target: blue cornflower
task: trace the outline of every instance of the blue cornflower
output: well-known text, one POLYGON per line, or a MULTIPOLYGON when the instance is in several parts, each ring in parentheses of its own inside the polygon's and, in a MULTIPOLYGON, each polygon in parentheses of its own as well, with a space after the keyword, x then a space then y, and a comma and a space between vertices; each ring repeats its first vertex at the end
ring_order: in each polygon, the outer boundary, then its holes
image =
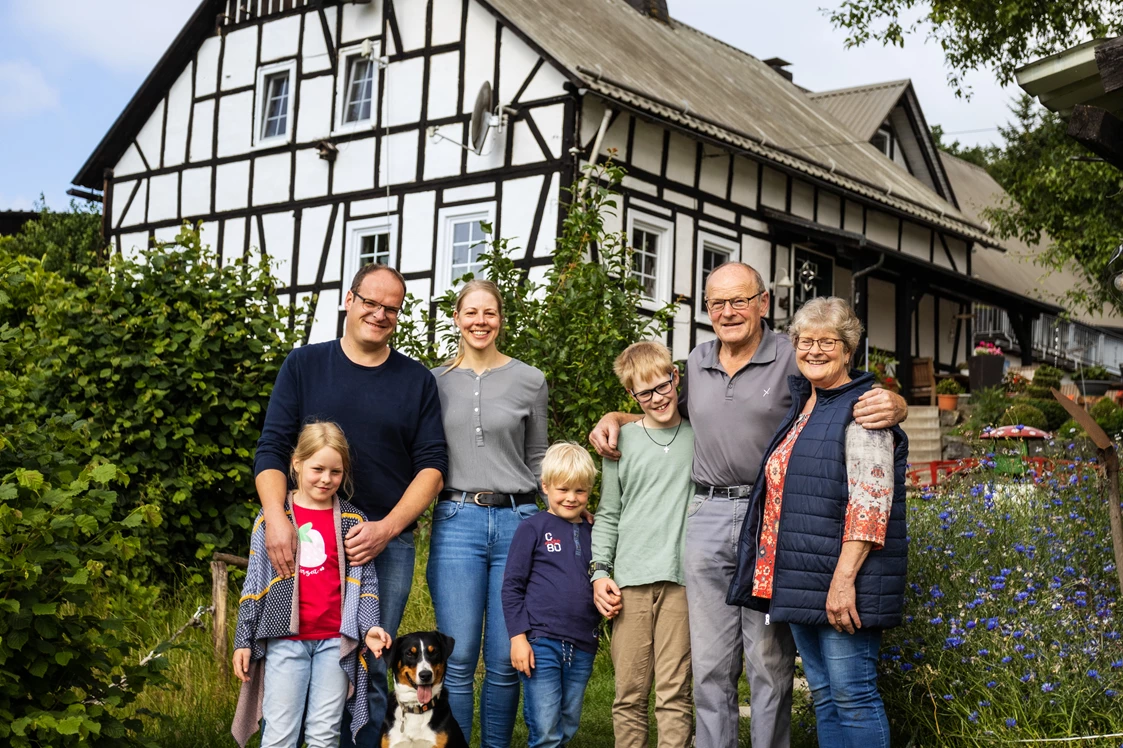
POLYGON ((1010 656, 1004 656, 1001 660, 1002 663, 1005 664, 1009 663, 1012 659, 1010 656))
POLYGON ((1095 679, 1099 679, 1099 674, 1097 670, 1093 669, 1089 669, 1087 673, 1088 677, 1095 679))
POLYGON ((1041 688, 1042 692, 1047 693, 1052 692, 1055 687, 1054 683, 1047 682, 1042 684, 1041 688))
POLYGON ((1104 693, 1106 697, 1113 698, 1117 695, 1117 692, 1113 689, 1106 689, 1104 693))
POLYGON ((1007 718, 1005 721, 1006 727, 1009 729, 1016 727, 1017 723, 1016 718, 1007 718))
POLYGON ((954 700, 954 696, 951 694, 945 694, 943 697, 944 700, 949 702, 954 700))
POLYGON ((969 721, 973 723, 977 722, 979 718, 979 714, 977 710, 971 712, 968 717, 969 721))
POLYGON ((989 689, 994 689, 997 685, 996 681, 987 681, 986 687, 989 689))

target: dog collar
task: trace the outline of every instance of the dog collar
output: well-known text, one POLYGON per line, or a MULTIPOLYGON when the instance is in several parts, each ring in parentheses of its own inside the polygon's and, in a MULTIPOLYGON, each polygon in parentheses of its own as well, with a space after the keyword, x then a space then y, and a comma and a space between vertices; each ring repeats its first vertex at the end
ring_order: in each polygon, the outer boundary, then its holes
POLYGON ((402 708, 403 712, 415 714, 420 714, 428 711, 433 708, 431 701, 428 705, 409 706, 399 703, 399 706, 402 708))

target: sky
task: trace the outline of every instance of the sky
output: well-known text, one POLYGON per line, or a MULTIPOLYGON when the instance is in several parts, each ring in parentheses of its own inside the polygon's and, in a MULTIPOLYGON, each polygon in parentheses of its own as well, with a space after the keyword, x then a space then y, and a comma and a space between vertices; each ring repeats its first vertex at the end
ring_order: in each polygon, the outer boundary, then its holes
MULTIPOLYGON (((193 0, 0 0, 0 209, 31 209, 42 194, 50 208, 63 209, 71 199, 65 194, 73 178, 198 4, 193 0)), ((762 59, 781 57, 788 61, 796 83, 812 90, 825 90, 911 77, 929 125, 938 124, 964 144, 998 141, 997 126, 1009 120, 1008 106, 1017 89, 1002 90, 987 71, 966 78, 974 93, 971 101, 958 100, 946 81, 946 70, 940 48, 921 37, 909 37, 904 49, 876 46, 846 50, 844 30, 834 30, 821 6, 836 7, 842 0, 669 0, 670 15, 762 59)))

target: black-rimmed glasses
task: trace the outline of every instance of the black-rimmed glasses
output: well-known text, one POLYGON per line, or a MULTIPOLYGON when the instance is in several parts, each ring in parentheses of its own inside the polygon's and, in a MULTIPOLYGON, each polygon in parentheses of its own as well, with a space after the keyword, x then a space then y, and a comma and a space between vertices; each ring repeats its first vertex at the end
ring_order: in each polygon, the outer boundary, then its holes
POLYGON ((364 297, 356 291, 352 290, 351 293, 360 300, 363 310, 368 313, 373 314, 377 313, 380 309, 383 310, 386 316, 392 318, 396 318, 402 310, 398 307, 387 305, 364 297))
POLYGON ((797 339, 796 346, 800 351, 810 351, 815 344, 818 344, 819 349, 824 353, 828 353, 832 352, 841 340, 832 338, 814 339, 801 337, 797 339))
POLYGON ((658 385, 654 388, 640 391, 632 391, 632 395, 638 402, 643 403, 650 401, 655 393, 665 396, 670 395, 673 391, 674 374, 672 373, 671 378, 665 382, 658 385))
POLYGON ((749 297, 742 297, 727 299, 706 299, 705 303, 707 310, 711 313, 721 312, 727 304, 735 311, 742 311, 748 308, 751 302, 762 295, 765 291, 761 291, 754 295, 749 297))

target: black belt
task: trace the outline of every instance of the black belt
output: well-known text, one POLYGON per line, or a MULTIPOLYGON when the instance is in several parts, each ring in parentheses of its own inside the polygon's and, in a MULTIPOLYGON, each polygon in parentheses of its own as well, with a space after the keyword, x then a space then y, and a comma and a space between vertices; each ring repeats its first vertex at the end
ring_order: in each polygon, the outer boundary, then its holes
POLYGON ((516 494, 500 493, 489 491, 469 492, 447 489, 439 494, 438 501, 462 501, 486 507, 504 507, 513 505, 519 506, 537 503, 539 493, 516 494))
POLYGON ((750 483, 749 485, 724 486, 699 486, 698 493, 707 495, 712 498, 746 498, 750 496, 753 487, 750 483))

